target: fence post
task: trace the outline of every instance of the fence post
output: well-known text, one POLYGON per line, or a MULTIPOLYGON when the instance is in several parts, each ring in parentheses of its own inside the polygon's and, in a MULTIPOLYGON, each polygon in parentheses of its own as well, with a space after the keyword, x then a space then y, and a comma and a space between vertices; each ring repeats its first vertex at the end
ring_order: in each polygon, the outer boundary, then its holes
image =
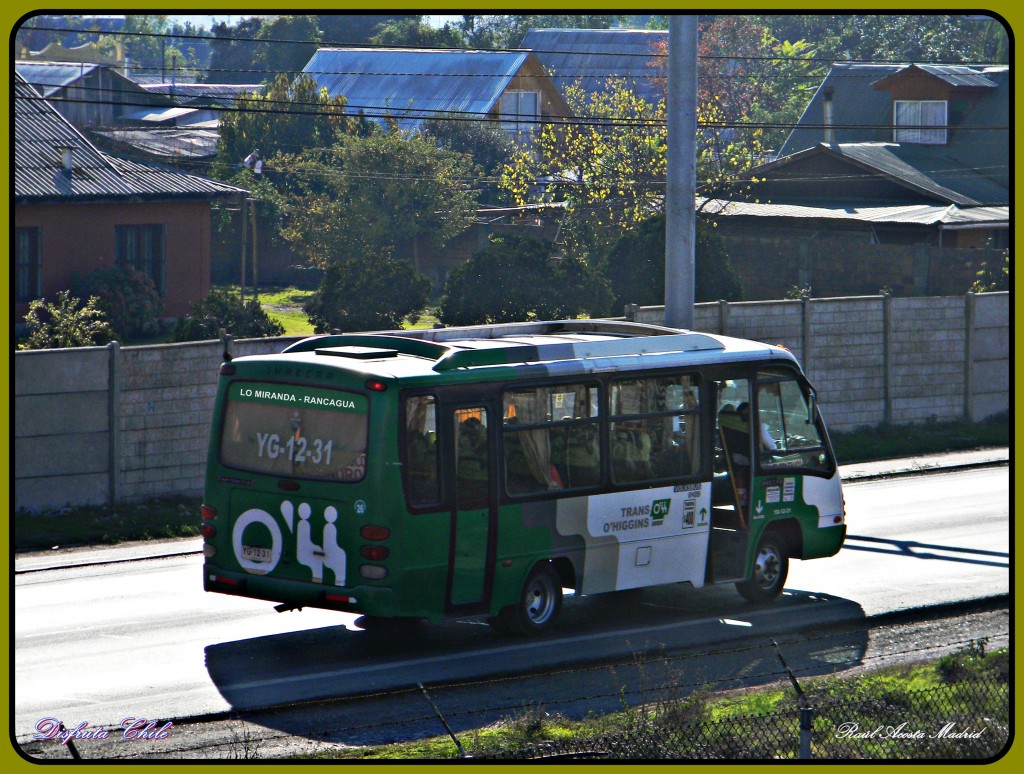
POLYGON ((121 373, 121 356, 119 341, 113 341, 107 344, 108 354, 108 458, 107 462, 108 472, 108 505, 115 505, 119 499, 121 471, 121 442, 120 421, 121 389, 120 379, 121 373))
POLYGON ((801 297, 801 360, 805 374, 810 372, 810 348, 811 336, 809 315, 810 311, 809 307, 810 299, 806 297, 801 297))
POLYGON ((719 300, 719 335, 727 335, 727 329, 729 314, 729 302, 725 300, 719 300))
POLYGON ((973 354, 972 347, 976 315, 976 294, 968 291, 965 296, 965 332, 964 355, 964 420, 970 422, 972 417, 971 407, 973 387, 972 380, 972 360, 973 354))
POLYGON ((797 694, 801 704, 800 711, 800 729, 799 733, 800 755, 801 760, 808 760, 812 758, 811 744, 813 725, 813 710, 806 697, 794 674, 786 662, 776 641, 772 640, 771 642, 786 673, 797 694))
POLYGON ((889 293, 882 294, 883 339, 882 343, 883 365, 882 384, 884 392, 883 411, 883 423, 888 426, 893 422, 893 401, 891 349, 892 305, 892 298, 889 293))

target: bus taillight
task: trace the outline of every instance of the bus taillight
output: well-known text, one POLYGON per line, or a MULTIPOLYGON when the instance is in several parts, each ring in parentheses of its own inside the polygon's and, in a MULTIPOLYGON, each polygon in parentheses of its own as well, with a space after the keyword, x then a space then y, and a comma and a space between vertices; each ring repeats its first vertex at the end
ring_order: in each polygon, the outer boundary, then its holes
POLYGON ((366 525, 361 528, 360 533, 361 537, 367 540, 379 541, 386 540, 390 535, 390 531, 387 527, 372 525, 366 525))
POLYGON ((201 528, 201 533, 203 538, 210 539, 214 538, 216 536, 217 532, 215 527, 209 524, 204 524, 201 528))
POLYGON ((383 546, 373 545, 375 546, 362 546, 360 549, 360 555, 364 558, 373 561, 383 561, 388 557, 390 552, 389 549, 383 546))
POLYGON ((385 391, 387 388, 386 384, 383 381, 372 379, 366 381, 365 386, 368 390, 372 391, 381 392, 385 391))
POLYGON ((217 513, 216 509, 211 506, 205 504, 201 506, 201 516, 203 520, 212 520, 216 518, 217 513))

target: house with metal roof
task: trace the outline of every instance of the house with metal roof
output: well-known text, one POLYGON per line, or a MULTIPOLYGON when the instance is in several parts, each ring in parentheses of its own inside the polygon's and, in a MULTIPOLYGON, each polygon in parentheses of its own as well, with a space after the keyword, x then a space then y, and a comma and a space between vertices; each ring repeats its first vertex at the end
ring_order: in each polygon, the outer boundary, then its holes
POLYGON ((209 293, 211 258, 211 203, 245 197, 246 190, 210 179, 121 158, 102 152, 40 95, 24 78, 16 72, 13 97, 14 129, 14 248, 13 263, 15 322, 22 320, 32 299, 49 298, 70 287, 73 275, 115 266, 135 268, 149 275, 163 298, 164 314, 171 318, 186 313, 193 302, 209 293))
POLYGON ((134 111, 150 112, 173 109, 176 105, 167 95, 149 92, 111 66, 86 62, 72 62, 16 60, 14 70, 62 115, 79 128, 95 126, 111 126, 125 121, 134 111))
POLYGON ((486 117, 496 122, 517 141, 529 143, 545 122, 570 117, 570 110, 536 58, 528 51, 437 50, 370 48, 324 48, 317 51, 302 70, 332 97, 343 96, 348 100, 348 110, 381 124, 392 122, 403 130, 417 129, 427 119, 459 116, 486 117))
POLYGON ((760 291, 766 276, 785 277, 789 286, 836 287, 841 293, 869 292, 857 283, 870 282, 904 293, 925 294, 966 291, 981 264, 1010 245, 1010 68, 1005 65, 944 65, 836 63, 817 90, 776 159, 749 172, 758 181, 741 194, 723 189, 710 192, 723 206, 712 208, 740 275, 757 276, 760 291), (845 254, 861 269, 838 286, 821 276, 824 265, 836 270, 835 257, 845 254), (798 269, 782 271, 778 265, 761 275, 753 269, 758 262, 787 262, 785 255, 800 256, 798 269), (914 269, 898 272, 866 271, 869 262, 891 266, 912 253, 914 269))
POLYGON ((668 33, 664 30, 626 29, 529 29, 519 48, 530 50, 542 64, 553 82, 563 94, 568 87, 577 85, 589 94, 605 90, 611 81, 625 82, 640 96, 652 104, 664 98, 664 88, 655 80, 662 73, 652 64, 664 54, 668 33))
MULTIPOLYGON (((1009 101, 1010 75, 1008 66, 941 65, 882 65, 836 64, 817 91, 776 159, 751 173, 764 181, 753 188, 753 196, 762 201, 842 208, 936 205, 987 211, 1009 207, 1009 101)), ((1006 224, 1001 217, 990 232, 984 237, 1006 245, 1006 224)), ((932 236, 946 245, 958 243, 957 236, 939 231, 932 236)))

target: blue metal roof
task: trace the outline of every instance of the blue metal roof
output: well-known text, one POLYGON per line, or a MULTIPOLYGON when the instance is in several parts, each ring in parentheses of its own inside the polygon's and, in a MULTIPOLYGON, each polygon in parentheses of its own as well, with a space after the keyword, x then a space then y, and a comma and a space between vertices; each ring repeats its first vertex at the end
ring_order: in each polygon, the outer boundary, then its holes
POLYGON ((623 79, 642 97, 653 104, 664 97, 663 89, 653 79, 661 73, 651 66, 658 53, 657 47, 661 42, 667 44, 667 32, 660 30, 626 29, 530 29, 521 43, 521 48, 531 50, 547 71, 555 84, 563 94, 566 88, 577 82, 588 93, 604 90, 609 79, 623 79))
POLYGON ((349 113, 363 112, 367 117, 378 119, 388 116, 395 118, 400 128, 409 129, 432 117, 458 113, 487 114, 496 106, 501 95, 531 55, 523 51, 432 50, 411 50, 372 48, 326 48, 317 51, 303 70, 333 97, 347 97, 349 113))
POLYGON ((36 88, 42 96, 47 97, 98 69, 101 65, 87 63, 48 62, 19 60, 15 64, 16 72, 36 88))

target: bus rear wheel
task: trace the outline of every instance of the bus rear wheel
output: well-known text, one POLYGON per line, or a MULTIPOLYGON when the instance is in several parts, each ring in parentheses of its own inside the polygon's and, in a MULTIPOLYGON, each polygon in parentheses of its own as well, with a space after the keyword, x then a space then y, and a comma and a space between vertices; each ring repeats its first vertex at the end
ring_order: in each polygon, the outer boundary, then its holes
POLYGON ((503 608, 495 618, 488 619, 493 628, 500 633, 519 635, 536 636, 549 630, 560 613, 562 602, 561 578, 550 564, 543 563, 535 566, 527 578, 517 604, 503 608))
POLYGON ((750 578, 736 584, 738 592, 749 601, 758 603, 771 601, 780 594, 785 584, 788 573, 789 559, 785 540, 777 532, 768 531, 761 538, 758 545, 750 578))

